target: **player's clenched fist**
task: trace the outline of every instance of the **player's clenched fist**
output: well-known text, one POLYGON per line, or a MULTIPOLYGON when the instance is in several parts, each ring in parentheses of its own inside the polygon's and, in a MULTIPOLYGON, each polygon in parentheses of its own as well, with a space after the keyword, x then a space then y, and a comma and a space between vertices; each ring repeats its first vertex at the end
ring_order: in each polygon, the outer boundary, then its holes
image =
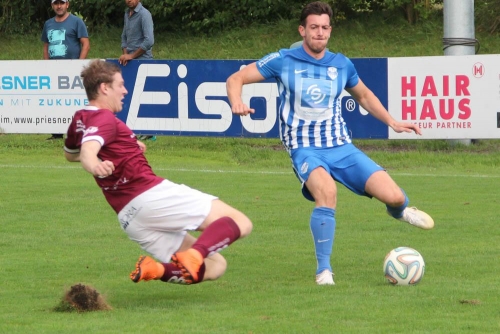
POLYGON ((242 103, 235 103, 232 107, 232 112, 233 114, 245 116, 252 112, 252 114, 256 111, 253 109, 248 107, 246 104, 242 103))
POLYGON ((96 164, 92 170, 92 174, 97 177, 103 178, 108 176, 112 174, 115 169, 115 168, 114 164, 110 161, 106 160, 107 161, 100 161, 97 165, 96 164))

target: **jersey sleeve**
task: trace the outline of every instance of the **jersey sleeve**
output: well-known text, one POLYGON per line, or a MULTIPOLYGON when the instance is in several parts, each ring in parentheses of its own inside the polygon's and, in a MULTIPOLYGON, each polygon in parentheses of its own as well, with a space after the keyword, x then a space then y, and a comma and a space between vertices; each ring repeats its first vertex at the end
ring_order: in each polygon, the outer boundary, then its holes
POLYGON ((262 76, 267 79, 271 78, 275 78, 279 76, 281 72, 283 57, 279 52, 275 52, 267 55, 262 58, 256 62, 257 68, 262 76))
POLYGON ((79 112, 75 113, 74 117, 68 128, 66 137, 65 141, 64 150, 69 153, 76 154, 80 152, 81 143, 82 131, 77 131, 78 116, 79 112))
POLYGON ((113 141, 116 137, 117 130, 116 125, 115 114, 109 111, 101 111, 91 115, 86 121, 85 126, 85 130, 82 139, 82 143, 92 140, 96 140, 103 146, 107 143, 113 141))
POLYGON ((347 72, 347 81, 345 87, 347 88, 351 88, 357 85, 359 81, 359 77, 352 61, 346 57, 347 64, 346 68, 347 72))

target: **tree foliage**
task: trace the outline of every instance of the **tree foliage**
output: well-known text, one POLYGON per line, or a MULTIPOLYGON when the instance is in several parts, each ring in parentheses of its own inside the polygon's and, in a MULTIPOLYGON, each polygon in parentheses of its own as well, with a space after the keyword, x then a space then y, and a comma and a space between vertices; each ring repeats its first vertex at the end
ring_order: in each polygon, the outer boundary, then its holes
MULTIPOLYGON (((243 27, 256 23, 270 23, 283 19, 293 19, 297 20, 301 9, 309 0, 146 0, 142 0, 143 5, 151 11, 154 20, 156 32, 186 32, 196 34, 205 34, 239 27, 243 27)), ((332 5, 335 15, 334 20, 338 21, 353 18, 358 18, 371 13, 383 12, 393 14, 403 15, 409 23, 425 20, 433 11, 442 10, 443 0, 323 0, 332 5)), ((24 33, 39 32, 45 21, 54 15, 49 0, 0 0, 0 33, 24 33)), ((82 17, 90 30, 108 27, 121 27, 123 23, 123 17, 126 7, 124 1, 84 0, 70 0, 70 11, 82 17)), ((481 17, 481 26, 492 32, 498 31, 500 27, 500 0, 476 0, 476 17, 481 17)))
POLYGON ((475 14, 476 24, 478 28, 488 31, 491 33, 500 32, 500 0, 490 0, 488 1, 475 1, 475 14))

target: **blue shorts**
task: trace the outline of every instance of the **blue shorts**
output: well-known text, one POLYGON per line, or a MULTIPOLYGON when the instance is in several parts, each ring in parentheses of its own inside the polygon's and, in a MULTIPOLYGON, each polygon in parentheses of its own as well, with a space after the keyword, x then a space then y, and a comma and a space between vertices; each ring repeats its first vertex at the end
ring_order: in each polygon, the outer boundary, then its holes
POLYGON ((336 181, 342 184, 356 194, 366 196, 371 198, 371 196, 365 192, 365 186, 368 179, 373 173, 385 169, 377 164, 361 151, 352 144, 345 144, 345 145, 329 148, 318 148, 314 147, 300 148, 292 150, 291 156, 294 172, 302 184, 302 193, 307 200, 315 201, 305 184, 311 172, 318 167, 324 168, 332 177, 336 181))

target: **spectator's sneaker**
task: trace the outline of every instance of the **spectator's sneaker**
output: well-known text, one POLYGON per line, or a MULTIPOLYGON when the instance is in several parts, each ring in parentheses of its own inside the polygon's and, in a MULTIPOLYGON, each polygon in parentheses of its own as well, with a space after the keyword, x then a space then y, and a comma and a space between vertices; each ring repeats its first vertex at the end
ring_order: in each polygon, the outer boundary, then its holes
POLYGON ((63 139, 63 135, 61 134, 54 134, 50 137, 46 139, 48 140, 52 140, 63 139))
POLYGON ((196 250, 191 248, 183 252, 179 252, 175 253, 172 257, 172 262, 177 265, 182 272, 186 284, 190 284, 199 283, 199 274, 200 268, 204 262, 202 255, 196 250))
POLYGON ((334 275, 330 270, 326 269, 325 270, 320 273, 321 274, 316 275, 316 283, 319 285, 335 285, 333 278, 333 274, 334 275))
POLYGON ((142 280, 147 281, 152 280, 158 278, 158 266, 155 260, 148 256, 140 256, 138 261, 136 264, 136 268, 130 275, 131 280, 136 283, 142 280))
POLYGON ((403 212, 403 216, 397 220, 405 222, 422 229, 432 229, 434 226, 434 222, 432 218, 426 213, 420 210, 415 207, 407 207, 403 212))

